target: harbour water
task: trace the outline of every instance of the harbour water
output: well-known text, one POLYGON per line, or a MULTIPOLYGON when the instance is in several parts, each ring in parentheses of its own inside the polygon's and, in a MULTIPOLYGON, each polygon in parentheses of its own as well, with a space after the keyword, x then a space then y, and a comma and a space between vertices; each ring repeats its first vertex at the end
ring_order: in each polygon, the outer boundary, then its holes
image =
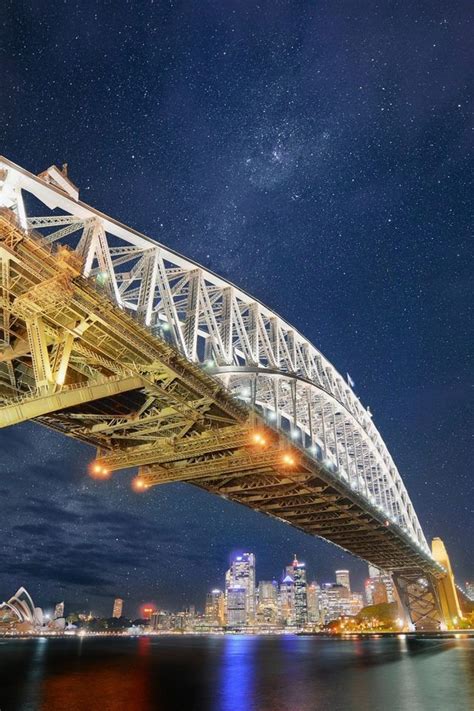
POLYGON ((170 637, 128 638, 102 637, 68 638, 0 639, 0 711, 274 711, 471 711, 474 707, 474 639, 413 639, 403 638, 333 639, 299 636, 263 637, 237 636, 215 637, 170 637))

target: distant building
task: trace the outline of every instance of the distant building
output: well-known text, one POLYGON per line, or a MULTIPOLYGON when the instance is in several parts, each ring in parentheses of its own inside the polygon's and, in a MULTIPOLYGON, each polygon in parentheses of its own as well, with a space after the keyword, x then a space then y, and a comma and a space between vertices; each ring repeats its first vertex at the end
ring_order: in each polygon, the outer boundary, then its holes
POLYGON ((117 598, 114 600, 112 616, 114 618, 118 618, 122 617, 123 607, 123 599, 117 598))
POLYGON ((387 591, 384 583, 381 578, 373 578, 372 601, 372 605, 377 605, 387 603, 388 601, 387 591))
POLYGON ((372 565, 369 565, 369 577, 365 584, 365 594, 368 605, 375 604, 381 604, 381 602, 388 602, 390 603, 395 601, 395 596, 393 582, 390 574, 372 565))
POLYGON ((153 615, 156 610, 153 606, 149 605, 146 605, 141 608, 141 613, 144 619, 148 621, 150 621, 151 620, 153 615))
POLYGON ((363 596, 359 593, 351 592, 349 598, 348 606, 346 615, 347 614, 351 616, 356 616, 364 606, 363 596))
POLYGON ((238 587, 230 587, 227 591, 227 626, 233 628, 239 628, 246 625, 248 617, 247 616, 247 601, 248 593, 246 587, 238 587))
POLYGON ((245 553, 235 557, 231 564, 230 568, 226 574, 226 599, 228 599, 228 591, 232 588, 243 588, 245 591, 245 605, 246 623, 251 624, 255 622, 256 612, 255 557, 254 553, 245 553))
POLYGON ((335 583, 323 583, 320 589, 318 598, 321 623, 325 624, 342 616, 349 614, 350 604, 350 594, 348 590, 345 586, 335 583))
POLYGON ((319 600, 320 586, 315 582, 313 582, 308 586, 307 591, 308 617, 308 622, 311 624, 318 624, 320 620, 319 607, 319 600))
POLYGON ((351 590, 350 585, 350 574, 348 570, 336 570, 336 583, 345 587, 350 591, 351 590))
POLYGON ((277 624, 279 615, 278 604, 278 585, 276 581, 260 581, 258 586, 257 621, 261 624, 277 624))
POLYGON ((371 578, 367 578, 364 584, 364 589, 366 604, 370 606, 371 605, 373 604, 373 597, 374 579, 371 578))
POLYGON ((279 590, 279 598, 280 618, 284 625, 291 626, 295 624, 295 586, 293 578, 291 575, 287 574, 280 583, 279 590))
POLYGON ((306 568, 304 563, 300 563, 295 556, 292 566, 293 571, 294 591, 294 612, 295 622, 298 627, 302 627, 307 624, 308 620, 307 586, 306 577, 306 568))
POLYGON ((154 630, 169 630, 171 627, 171 622, 170 615, 167 611, 154 610, 151 616, 151 625, 154 630))
POLYGON ((224 625, 225 621, 225 603, 223 591, 215 589, 208 593, 206 598, 205 615, 206 622, 213 625, 224 625))
POLYGON ((64 618, 64 611, 65 605, 64 601, 60 602, 55 605, 54 615, 54 619, 64 618))

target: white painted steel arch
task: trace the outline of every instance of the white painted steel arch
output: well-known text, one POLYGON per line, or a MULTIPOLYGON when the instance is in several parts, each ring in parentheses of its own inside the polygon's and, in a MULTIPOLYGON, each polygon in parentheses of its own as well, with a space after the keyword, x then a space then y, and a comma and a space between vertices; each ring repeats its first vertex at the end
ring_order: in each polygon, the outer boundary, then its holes
POLYGON ((305 337, 271 310, 237 287, 177 253, 78 201, 76 188, 54 167, 38 178, 0 157, 0 204, 15 209, 23 226, 38 232, 51 244, 59 242, 76 249, 84 257, 84 275, 93 279, 123 308, 132 312, 158 335, 175 344, 189 360, 201 363, 224 382, 234 395, 259 408, 270 421, 279 426, 365 498, 369 506, 384 512, 387 519, 397 523, 424 553, 431 554, 408 494, 394 462, 368 411, 334 367, 305 337))

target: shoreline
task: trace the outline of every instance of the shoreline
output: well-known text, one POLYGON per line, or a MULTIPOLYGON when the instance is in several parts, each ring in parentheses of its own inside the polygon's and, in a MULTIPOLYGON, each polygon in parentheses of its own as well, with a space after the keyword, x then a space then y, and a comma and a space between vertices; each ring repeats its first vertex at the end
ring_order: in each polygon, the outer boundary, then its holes
POLYGON ((261 633, 257 632, 215 633, 204 633, 182 632, 174 633, 170 631, 162 632, 145 632, 137 634, 127 634, 112 632, 88 632, 84 634, 72 633, 61 634, 42 632, 22 634, 0 634, 0 641, 24 639, 65 639, 104 638, 122 638, 131 639, 139 637, 174 638, 237 637, 248 637, 279 638, 283 636, 310 637, 325 639, 344 640, 392 638, 409 639, 474 639, 474 629, 467 630, 394 632, 389 631, 371 632, 338 633, 316 632, 261 633))

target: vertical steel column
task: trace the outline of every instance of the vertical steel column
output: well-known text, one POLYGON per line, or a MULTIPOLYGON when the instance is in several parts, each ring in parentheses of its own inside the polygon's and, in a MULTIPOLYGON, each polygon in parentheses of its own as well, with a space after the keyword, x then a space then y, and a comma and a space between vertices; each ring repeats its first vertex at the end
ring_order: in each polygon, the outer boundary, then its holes
POLYGON ((183 331, 187 357, 192 361, 198 360, 197 353, 197 345, 199 314, 199 294, 201 275, 199 268, 189 272, 188 279, 188 294, 186 308, 186 316, 183 331))
POLYGON ((26 321, 28 337, 36 386, 37 391, 48 391, 53 383, 53 377, 49 357, 43 321, 40 316, 36 316, 26 321))
POLYGON ((139 319, 144 321, 145 325, 149 326, 151 322, 155 294, 158 266, 158 257, 157 250, 153 249, 143 257, 144 263, 140 284, 138 300, 137 313, 139 319))

